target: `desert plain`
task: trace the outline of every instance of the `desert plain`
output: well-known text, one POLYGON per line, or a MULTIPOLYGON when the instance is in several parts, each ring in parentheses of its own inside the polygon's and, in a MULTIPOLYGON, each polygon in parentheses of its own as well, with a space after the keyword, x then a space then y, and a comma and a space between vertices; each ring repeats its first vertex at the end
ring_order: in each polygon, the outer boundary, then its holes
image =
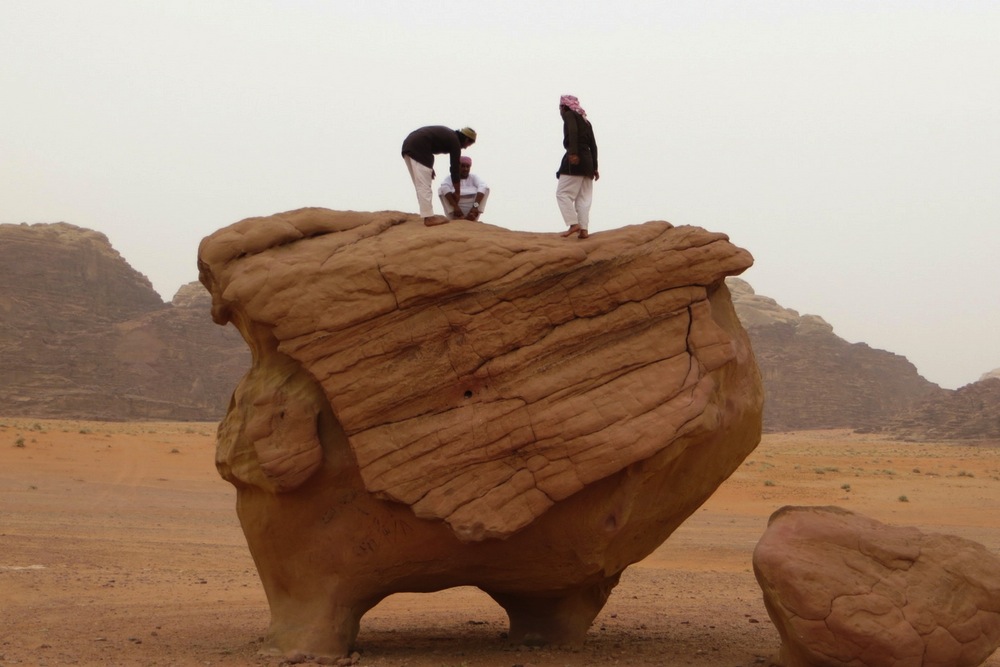
MULTIPOLYGON (((235 490, 214 471, 214 423, 93 422, 0 418, 0 665, 278 666, 286 661, 260 652, 269 617, 267 602, 235 514, 235 490)), ((506 615, 477 588, 460 588, 429 594, 399 594, 386 599, 364 616, 354 662, 371 667, 557 667, 583 665, 664 666, 767 666, 778 651, 780 637, 767 616, 752 569, 752 552, 772 512, 783 505, 837 505, 888 523, 963 536, 1000 553, 1000 443, 903 442, 844 430, 766 434, 758 448, 697 512, 654 553, 628 569, 579 649, 510 647, 505 641, 506 615)), ((984 664, 1000 667, 1000 652, 984 664)))

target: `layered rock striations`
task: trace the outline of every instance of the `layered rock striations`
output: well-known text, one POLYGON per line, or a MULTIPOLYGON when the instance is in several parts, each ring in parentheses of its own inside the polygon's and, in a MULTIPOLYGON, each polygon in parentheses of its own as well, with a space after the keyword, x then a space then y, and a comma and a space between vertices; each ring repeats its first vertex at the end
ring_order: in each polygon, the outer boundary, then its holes
POLYGON ((749 283, 732 277, 728 281, 736 310, 751 339, 766 391, 764 423, 767 431, 787 431, 805 429, 840 428, 870 429, 883 427, 887 421, 925 401, 941 401, 949 392, 924 379, 906 358, 862 343, 849 343, 833 333, 833 328, 820 317, 813 315, 799 315, 796 311, 781 307, 773 299, 755 294, 749 283))
POLYGON ((465 585, 479 586, 505 608, 511 620, 511 641, 580 642, 625 567, 651 552, 718 487, 759 441, 762 389, 748 340, 733 310, 723 278, 745 271, 753 259, 722 235, 656 221, 595 235, 583 242, 461 221, 426 229, 414 215, 306 209, 234 224, 206 238, 199 249, 200 278, 212 295, 215 322, 240 328, 254 355, 219 431, 217 466, 238 489, 238 512, 271 606, 270 643, 279 652, 337 655, 350 649, 362 614, 388 594, 465 585))
POLYGON ((164 304, 146 277, 131 268, 102 234, 63 223, 30 225, 0 225, 0 402, 0 414, 55 418, 211 420, 220 417, 231 390, 232 378, 238 377, 249 356, 235 331, 224 331, 205 322, 211 301, 199 284, 182 288, 174 304, 164 304))

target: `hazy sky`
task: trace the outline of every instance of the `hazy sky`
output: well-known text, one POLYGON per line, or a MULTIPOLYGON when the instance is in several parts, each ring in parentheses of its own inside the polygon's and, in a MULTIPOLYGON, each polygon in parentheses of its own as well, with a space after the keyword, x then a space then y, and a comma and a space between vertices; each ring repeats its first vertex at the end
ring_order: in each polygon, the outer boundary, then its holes
POLYGON ((513 229, 558 232, 564 228, 553 197, 561 148, 560 93, 576 94, 593 122, 601 155, 591 226, 593 233, 657 218, 723 232, 754 255, 757 264, 742 277, 785 307, 824 317, 842 338, 905 355, 928 380, 955 389, 1000 366, 1000 2, 836 0, 759 1, 515 0, 492 2, 285 0, 1 0, 0 10, 0 223, 66 222, 102 231, 134 268, 148 276, 165 300, 196 277, 196 250, 201 237, 243 218, 310 206, 359 210, 416 210, 416 199, 398 148, 406 133, 421 125, 473 126, 481 138, 468 154, 493 191, 484 221, 513 229))

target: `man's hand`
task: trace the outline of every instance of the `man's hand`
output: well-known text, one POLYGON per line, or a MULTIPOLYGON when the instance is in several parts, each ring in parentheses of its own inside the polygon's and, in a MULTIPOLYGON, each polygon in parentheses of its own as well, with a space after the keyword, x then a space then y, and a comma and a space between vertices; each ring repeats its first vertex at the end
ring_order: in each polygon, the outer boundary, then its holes
POLYGON ((470 221, 474 221, 478 220, 480 213, 478 208, 472 208, 469 212, 465 217, 465 219, 470 221))
POLYGON ((595 169, 594 176, 594 181, 599 180, 600 176, 598 171, 596 170, 595 169))

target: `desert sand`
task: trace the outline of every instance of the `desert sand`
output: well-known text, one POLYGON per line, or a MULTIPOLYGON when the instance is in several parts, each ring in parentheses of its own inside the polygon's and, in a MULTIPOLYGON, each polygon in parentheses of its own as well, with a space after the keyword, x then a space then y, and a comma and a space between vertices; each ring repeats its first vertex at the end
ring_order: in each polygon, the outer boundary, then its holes
MULTIPOLYGON (((112 423, 0 418, 0 665, 280 665, 283 659, 258 654, 269 618, 267 603, 235 515, 235 490, 217 475, 214 466, 214 423, 112 423)), ((487 596, 474 588, 392 596, 365 615, 358 641, 359 665, 406 667, 621 665, 741 666, 770 664, 780 641, 768 618, 751 567, 752 552, 772 511, 784 505, 839 505, 887 523, 964 536, 1000 553, 1000 444, 907 443, 842 430, 769 434, 730 479, 657 551, 628 569, 579 650, 508 647, 505 642, 506 616, 487 596)), ((984 664, 1000 667, 1000 652, 984 664)))

